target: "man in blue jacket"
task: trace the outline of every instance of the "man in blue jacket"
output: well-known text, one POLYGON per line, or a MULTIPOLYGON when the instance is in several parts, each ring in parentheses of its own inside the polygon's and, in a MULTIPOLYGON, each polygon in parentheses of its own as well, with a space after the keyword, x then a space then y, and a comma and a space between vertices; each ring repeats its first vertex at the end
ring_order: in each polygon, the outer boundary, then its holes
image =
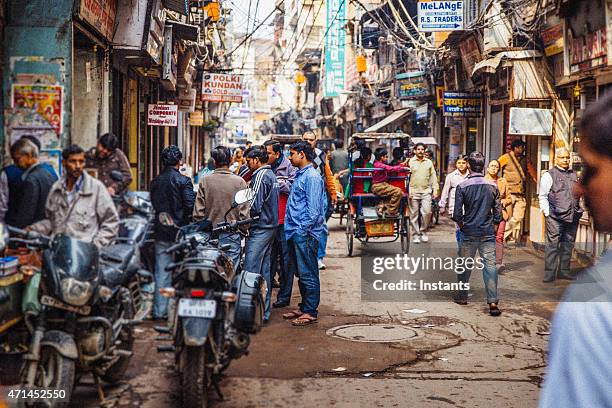
POLYGON ((320 174, 313 166, 312 162, 315 158, 314 150, 307 142, 301 141, 291 145, 290 156, 291 163, 299 169, 291 189, 285 216, 285 233, 289 248, 289 271, 298 277, 300 294, 302 299, 298 309, 283 315, 285 319, 293 319, 292 324, 296 326, 303 326, 317 322, 318 308, 320 300, 320 286, 318 262, 318 251, 319 241, 324 233, 325 214, 327 206, 327 199, 323 179, 320 174))
POLYGON ((255 146, 248 153, 246 157, 248 167, 253 172, 250 186, 254 193, 254 197, 251 202, 250 217, 259 216, 259 220, 251 225, 246 243, 244 269, 250 272, 261 274, 264 278, 268 288, 266 296, 264 319, 264 323, 268 323, 270 316, 271 290, 270 262, 272 246, 279 221, 278 217, 279 185, 275 175, 268 163, 268 153, 263 147, 255 146))
MULTIPOLYGON (((456 187, 455 201, 452 219, 458 224, 463 237, 459 247, 459 256, 463 258, 465 270, 457 275, 459 283, 469 283, 471 271, 467 264, 472 264, 477 250, 483 262, 483 278, 491 316, 499 316, 501 312, 498 307, 497 281, 498 277, 495 261, 495 237, 498 225, 502 219, 501 204, 497 187, 495 182, 485 179, 483 173, 485 162, 484 156, 479 152, 472 152, 468 159, 470 174, 467 179, 456 187)), ((467 304, 468 289, 459 291, 455 302, 463 305, 467 304)))

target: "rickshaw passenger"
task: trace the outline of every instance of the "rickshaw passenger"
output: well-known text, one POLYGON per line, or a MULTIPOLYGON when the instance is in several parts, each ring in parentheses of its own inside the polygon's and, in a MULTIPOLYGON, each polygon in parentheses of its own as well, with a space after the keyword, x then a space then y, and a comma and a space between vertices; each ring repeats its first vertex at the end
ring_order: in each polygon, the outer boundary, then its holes
POLYGON ((383 169, 373 173, 371 191, 376 195, 384 198, 383 202, 377 208, 378 215, 381 216, 386 213, 386 215, 391 217, 398 216, 399 212, 400 204, 403 193, 401 189, 388 183, 389 177, 389 172, 399 172, 404 171, 407 166, 407 159, 396 166, 391 166, 386 164, 388 157, 388 151, 383 148, 378 148, 375 153, 375 157, 374 168, 383 169))
MULTIPOLYGON (((373 168, 371 161, 372 154, 372 150, 367 147, 363 147, 359 149, 359 157, 353 160, 349 165, 349 169, 345 169, 339 172, 335 177, 340 178, 347 174, 350 171, 361 168, 373 168)), ((364 192, 368 193, 370 190, 371 181, 367 180, 368 181, 364 181, 364 192)), ((350 198, 351 192, 350 187, 345 189, 345 197, 350 198)))

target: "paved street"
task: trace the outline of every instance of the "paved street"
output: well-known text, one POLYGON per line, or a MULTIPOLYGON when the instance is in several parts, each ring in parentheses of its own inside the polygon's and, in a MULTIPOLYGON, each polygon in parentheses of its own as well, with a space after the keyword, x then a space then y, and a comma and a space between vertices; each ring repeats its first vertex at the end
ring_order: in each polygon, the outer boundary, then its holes
MULTIPOLYGON (((390 254, 400 250, 399 244, 356 246, 356 257, 345 257, 345 234, 337 220, 333 220, 327 269, 321 273, 322 301, 319 323, 306 327, 293 327, 281 318, 280 311, 275 310, 270 324, 253 339, 248 356, 233 362, 221 386, 226 400, 220 401, 212 393, 213 407, 286 407, 292 404, 306 407, 405 406, 434 407, 535 407, 544 370, 550 316, 567 282, 560 282, 550 286, 542 283, 542 260, 526 249, 510 249, 506 255, 509 270, 500 277, 501 318, 488 316, 486 303, 478 301, 461 307, 449 301, 400 303, 361 302, 360 297, 360 255, 390 254), (392 343, 353 341, 331 336, 353 332, 352 340, 363 340, 369 336, 410 338, 392 343), (355 329, 338 330, 339 325, 366 325, 355 329), (425 310, 422 314, 408 313, 409 308, 425 310)), ((107 389, 110 405, 125 407, 161 407, 178 406, 177 377, 173 369, 173 356, 169 353, 157 354, 156 346, 164 343, 149 325, 139 328, 136 352, 125 385, 107 389)), ((95 388, 81 385, 77 391, 78 407, 96 405, 95 388)), ((451 225, 445 220, 430 233, 430 242, 438 243, 453 237, 451 225)), ((474 299, 482 292, 482 276, 476 272, 472 276, 474 299)), ((411 246, 411 254, 417 254, 429 245, 411 246)), ((299 299, 294 291, 294 304, 299 299)))

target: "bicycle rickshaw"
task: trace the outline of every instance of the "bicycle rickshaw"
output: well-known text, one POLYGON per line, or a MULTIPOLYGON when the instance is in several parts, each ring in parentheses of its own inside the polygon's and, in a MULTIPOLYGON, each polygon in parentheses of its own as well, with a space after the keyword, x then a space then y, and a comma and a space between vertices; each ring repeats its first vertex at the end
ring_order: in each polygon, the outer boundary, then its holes
POLYGON ((389 178, 388 183, 401 189, 404 194, 400 204, 399 217, 379 217, 376 210, 376 206, 382 198, 368 191, 375 171, 382 171, 374 168, 353 168, 353 157, 358 148, 366 146, 371 147, 373 151, 378 147, 385 147, 390 153, 393 147, 397 146, 397 141, 403 147, 408 148, 410 141, 410 135, 403 133, 355 133, 352 137, 349 149, 349 174, 348 189, 349 213, 347 217, 346 235, 348 256, 352 256, 354 239, 358 240, 362 243, 366 243, 373 238, 385 243, 394 242, 399 238, 401 243, 402 252, 408 254, 410 243, 409 213, 408 202, 408 185, 409 171, 407 167, 405 171, 396 173, 389 178))

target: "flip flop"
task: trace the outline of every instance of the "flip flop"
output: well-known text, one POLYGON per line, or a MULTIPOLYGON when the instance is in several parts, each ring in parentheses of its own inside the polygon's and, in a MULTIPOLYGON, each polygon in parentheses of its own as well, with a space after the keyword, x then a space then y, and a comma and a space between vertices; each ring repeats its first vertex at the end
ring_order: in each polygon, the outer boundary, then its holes
POLYGON ((285 319, 291 319, 298 318, 303 315, 303 312, 301 310, 297 309, 292 311, 291 312, 285 313, 281 316, 285 319))
POLYGON ((306 326, 317 322, 317 318, 311 316, 307 314, 303 314, 303 315, 297 318, 291 322, 293 326, 306 326))

